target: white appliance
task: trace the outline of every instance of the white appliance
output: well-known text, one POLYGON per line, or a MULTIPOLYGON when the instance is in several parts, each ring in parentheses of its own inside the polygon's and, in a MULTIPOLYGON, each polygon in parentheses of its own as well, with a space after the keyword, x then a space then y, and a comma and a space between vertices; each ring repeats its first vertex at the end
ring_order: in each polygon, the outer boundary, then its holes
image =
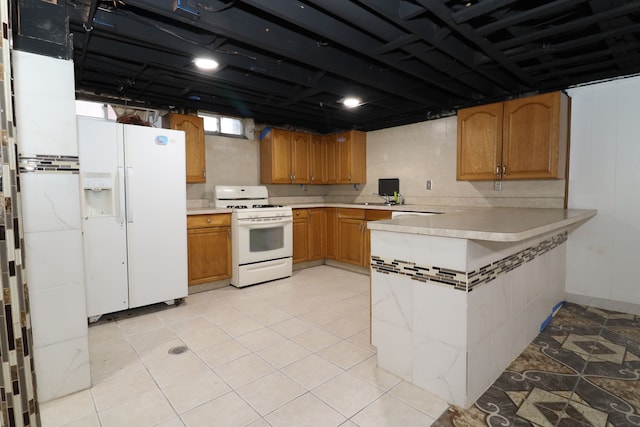
POLYGON ((292 211, 290 207, 268 204, 268 192, 265 186, 215 186, 214 190, 215 194, 214 204, 215 208, 232 208, 231 221, 232 243, 232 273, 231 284, 237 287, 242 287, 290 276, 292 275, 292 265, 293 243, 292 230, 293 226, 292 211))
POLYGON ((123 124, 91 118, 77 117, 82 213, 82 223, 87 301, 87 314, 90 321, 96 321, 104 314, 160 302, 171 304, 177 299, 187 296, 187 260, 185 142, 184 132, 180 131, 123 124))

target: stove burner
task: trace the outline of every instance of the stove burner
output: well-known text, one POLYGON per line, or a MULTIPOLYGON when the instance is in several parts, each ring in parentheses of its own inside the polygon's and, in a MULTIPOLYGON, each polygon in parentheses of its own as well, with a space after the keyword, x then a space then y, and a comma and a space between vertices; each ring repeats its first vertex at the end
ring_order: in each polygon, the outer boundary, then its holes
POLYGON ((247 206, 245 205, 232 205, 234 206, 229 206, 229 208, 236 209, 247 209, 247 206))
POLYGON ((253 208, 276 208, 283 207, 283 205, 265 204, 255 204, 254 203, 253 208))

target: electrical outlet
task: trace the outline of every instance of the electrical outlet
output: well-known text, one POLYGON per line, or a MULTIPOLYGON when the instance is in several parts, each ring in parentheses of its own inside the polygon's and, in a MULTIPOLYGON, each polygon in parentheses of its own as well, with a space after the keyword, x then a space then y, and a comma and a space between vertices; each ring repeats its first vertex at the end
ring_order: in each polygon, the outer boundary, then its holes
POLYGON ((494 191, 500 191, 502 188, 502 182, 500 180, 496 180, 495 182, 494 180, 494 191))
POLYGON ((426 189, 428 190, 432 190, 432 180, 427 180, 426 183, 426 189))

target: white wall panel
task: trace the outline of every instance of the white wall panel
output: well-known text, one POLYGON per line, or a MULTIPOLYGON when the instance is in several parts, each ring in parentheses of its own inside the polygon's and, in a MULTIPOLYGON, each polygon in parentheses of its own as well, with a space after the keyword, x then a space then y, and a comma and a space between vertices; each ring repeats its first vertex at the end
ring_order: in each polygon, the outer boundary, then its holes
POLYGON ((640 295, 637 291, 637 278, 634 270, 640 261, 640 174, 638 163, 640 159, 640 141, 638 129, 638 112, 640 108, 640 76, 572 89, 568 92, 572 98, 571 158, 569 189, 569 208, 594 208, 598 210, 598 215, 570 234, 567 252, 567 293, 570 300, 611 309, 640 311, 640 295))
POLYGON ((13 51, 13 57, 16 122, 20 154, 52 154, 77 156, 77 151, 75 117, 75 90, 73 62, 30 53, 21 51, 13 51))

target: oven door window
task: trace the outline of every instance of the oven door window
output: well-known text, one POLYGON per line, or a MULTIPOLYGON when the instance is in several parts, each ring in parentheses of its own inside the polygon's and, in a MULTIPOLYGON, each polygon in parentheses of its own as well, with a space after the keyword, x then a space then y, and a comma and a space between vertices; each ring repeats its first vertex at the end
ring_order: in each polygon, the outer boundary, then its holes
POLYGON ((249 249, 251 253, 256 253, 272 251, 284 248, 284 229, 282 225, 269 228, 249 229, 249 249))

